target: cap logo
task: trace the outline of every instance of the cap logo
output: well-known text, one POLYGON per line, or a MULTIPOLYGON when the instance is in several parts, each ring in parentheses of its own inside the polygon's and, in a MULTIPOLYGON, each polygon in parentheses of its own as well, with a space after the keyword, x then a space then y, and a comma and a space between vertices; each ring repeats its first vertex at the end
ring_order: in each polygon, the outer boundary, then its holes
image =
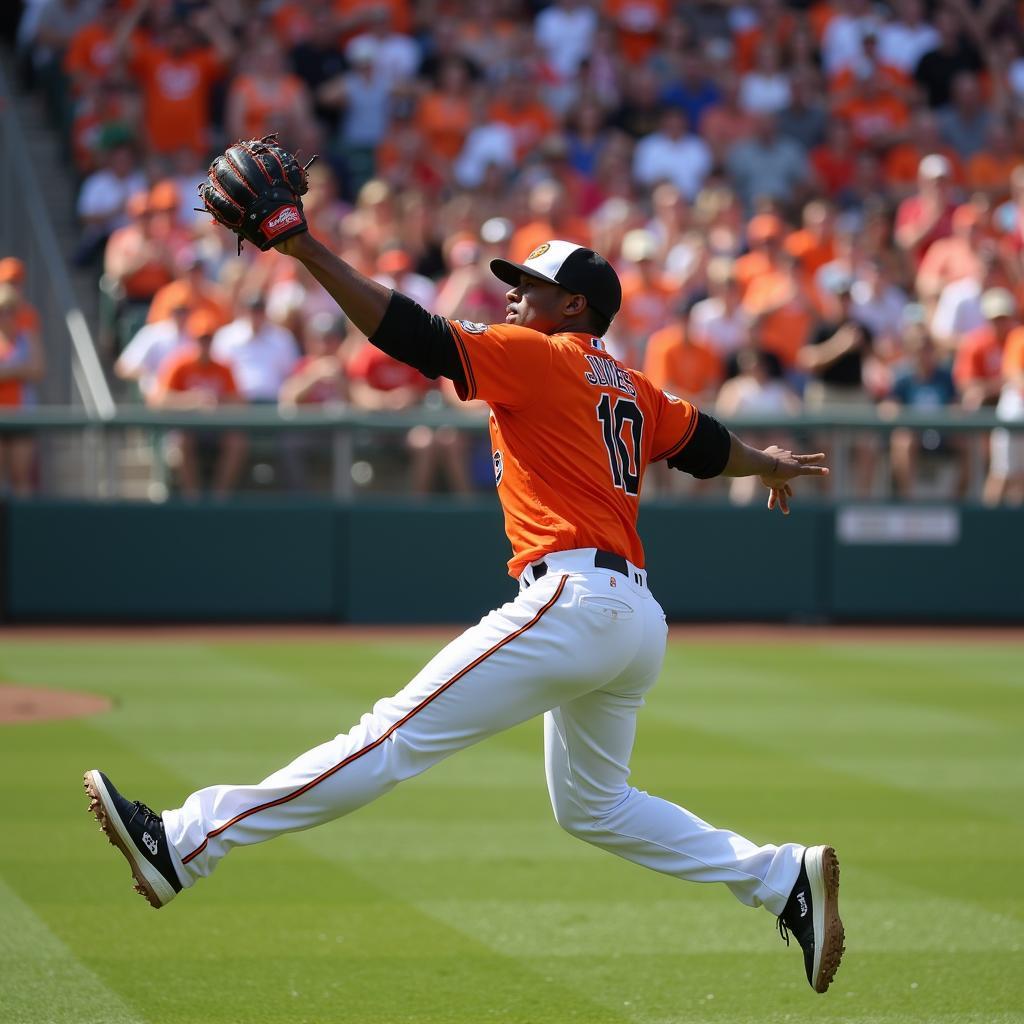
POLYGON ((527 258, 527 261, 538 258, 546 253, 550 248, 550 244, 545 242, 534 249, 527 258))

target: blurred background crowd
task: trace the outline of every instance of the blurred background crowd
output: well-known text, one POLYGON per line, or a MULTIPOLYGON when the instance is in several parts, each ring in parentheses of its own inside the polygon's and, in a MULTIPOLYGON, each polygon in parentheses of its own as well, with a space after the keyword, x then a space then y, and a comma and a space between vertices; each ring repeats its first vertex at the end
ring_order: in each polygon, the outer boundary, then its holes
MULTIPOLYGON (((558 237, 595 247, 614 263, 623 282, 623 305, 607 339, 610 350, 665 388, 722 415, 995 406, 1006 421, 1024 416, 1024 5, 1008 0, 749 2, 442 0, 39 0, 26 3, 17 32, 21 65, 63 132, 78 179, 79 265, 95 267, 102 295, 102 338, 124 399, 179 409, 206 409, 227 403, 344 404, 354 409, 404 411, 458 404, 449 392, 382 354, 349 329, 334 303, 293 260, 244 246, 193 208, 211 156, 232 141, 276 132, 286 148, 317 155, 304 208, 316 234, 350 263, 444 316, 502 322, 506 289, 487 270, 495 255, 522 261, 539 242, 558 237)), ((866 435, 852 448, 854 486, 865 496, 886 473, 901 496, 915 496, 924 464, 944 459, 950 495, 965 493, 966 454, 955 436, 901 430, 885 444, 866 435)), ((400 441, 411 490, 466 493, 487 485, 490 452, 456 430, 416 428, 400 441)), ((19 286, 18 262, 0 261, 0 404, 27 402, 44 361, 19 286)), ((1024 436, 995 431, 989 443, 985 501, 1024 501, 1024 436)), ((235 487, 249 456, 243 435, 217 437, 211 487, 224 493, 235 487)), ((179 483, 185 494, 199 491, 198 436, 178 438, 179 483)), ((288 484, 303 486, 302 438, 281 459, 288 484)), ((30 454, 30 440, 5 439, 11 475, 30 454)), ((655 473, 654 489, 679 486, 655 473)))

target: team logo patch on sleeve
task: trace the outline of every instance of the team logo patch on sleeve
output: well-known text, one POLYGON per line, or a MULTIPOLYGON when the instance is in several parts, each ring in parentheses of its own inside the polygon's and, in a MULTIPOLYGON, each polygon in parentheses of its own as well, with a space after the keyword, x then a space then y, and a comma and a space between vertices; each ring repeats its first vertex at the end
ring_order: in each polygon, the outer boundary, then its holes
POLYGON ((500 484, 503 476, 503 456, 501 450, 494 450, 492 457, 493 459, 496 485, 500 484))
POLYGON ((457 323, 465 330, 470 333, 477 334, 481 334, 486 332, 488 328, 487 324, 468 321, 469 320, 458 320, 457 323))

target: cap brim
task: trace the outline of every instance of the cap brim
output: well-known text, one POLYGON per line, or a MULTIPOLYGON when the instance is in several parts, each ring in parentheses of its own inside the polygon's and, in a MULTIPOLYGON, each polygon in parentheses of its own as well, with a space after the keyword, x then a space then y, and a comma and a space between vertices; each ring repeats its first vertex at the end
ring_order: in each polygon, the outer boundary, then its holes
POLYGON ((492 272, 499 280, 512 286, 518 285, 522 274, 562 287, 557 281, 538 272, 532 268, 503 259, 497 258, 491 260, 489 265, 492 272))

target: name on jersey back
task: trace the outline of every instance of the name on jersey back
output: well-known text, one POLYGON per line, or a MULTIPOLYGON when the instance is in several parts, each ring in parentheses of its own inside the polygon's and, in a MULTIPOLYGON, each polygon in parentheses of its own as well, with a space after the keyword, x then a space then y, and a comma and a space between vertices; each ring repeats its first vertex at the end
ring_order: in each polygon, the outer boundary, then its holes
POLYGON ((629 371, 618 365, 613 359, 589 354, 584 355, 591 368, 584 375, 589 384, 599 387, 611 387, 621 391, 634 398, 637 393, 629 371))

